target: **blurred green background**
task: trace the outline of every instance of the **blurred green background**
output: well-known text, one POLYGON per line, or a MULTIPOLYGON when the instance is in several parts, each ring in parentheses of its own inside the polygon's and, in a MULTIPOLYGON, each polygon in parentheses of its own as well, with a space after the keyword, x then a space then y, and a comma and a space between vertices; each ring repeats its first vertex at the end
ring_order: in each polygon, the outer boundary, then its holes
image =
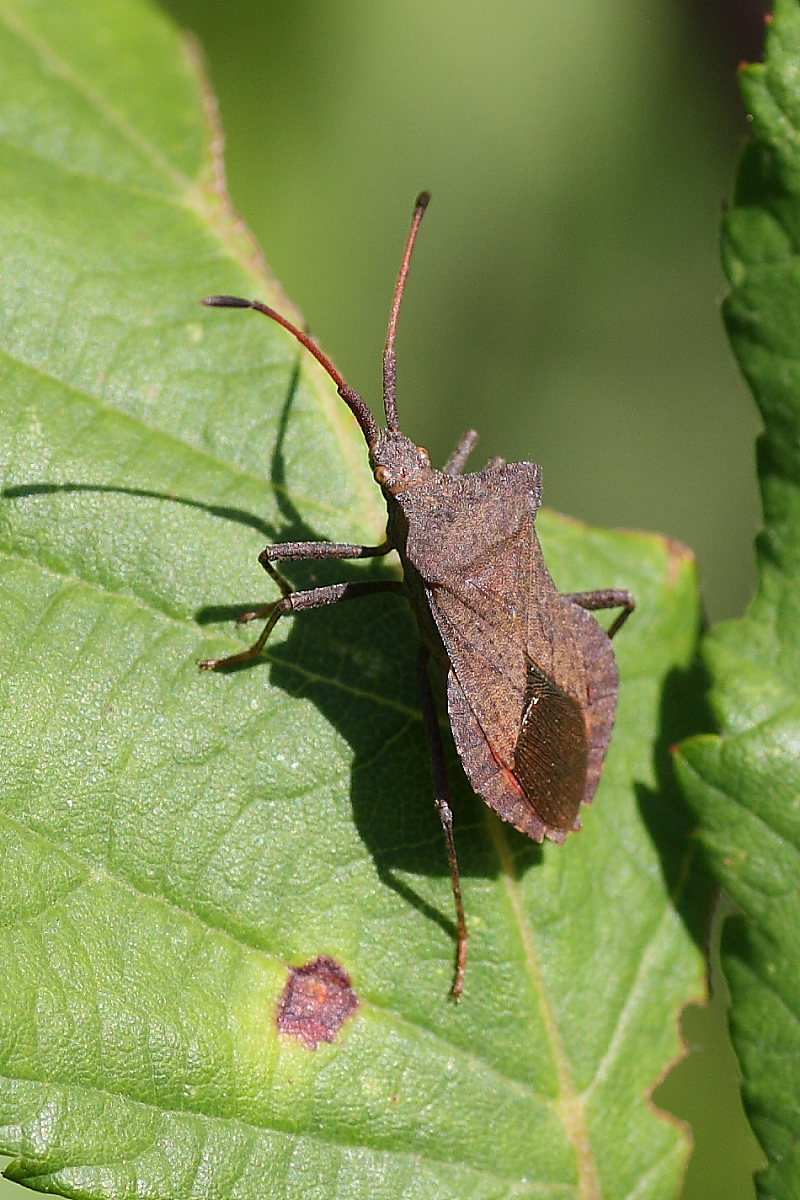
MULTIPOLYGON (((491 6, 478 0, 408 0, 404 3, 169 0, 162 6, 201 41, 227 135, 227 172, 234 203, 262 245, 269 264, 349 381, 377 404, 388 306, 414 197, 423 186, 435 194, 420 237, 399 336, 399 395, 403 429, 443 461, 461 430, 474 425, 483 437, 477 460, 498 454, 542 464, 547 505, 597 524, 660 530, 696 551, 711 619, 740 613, 753 587, 752 540, 759 521, 752 448, 758 418, 727 347, 718 307, 724 288, 716 247, 720 205, 731 195, 738 148, 747 130, 735 83, 736 62, 760 54, 762 4, 741 0, 570 0, 513 0, 491 6)), ((738 1200, 755 1195, 750 1173, 759 1161, 740 1106, 720 999, 710 1010, 685 1013, 683 1030, 695 1051, 657 1092, 658 1102, 694 1125, 697 1144, 685 1190, 685 1200, 738 1200)))

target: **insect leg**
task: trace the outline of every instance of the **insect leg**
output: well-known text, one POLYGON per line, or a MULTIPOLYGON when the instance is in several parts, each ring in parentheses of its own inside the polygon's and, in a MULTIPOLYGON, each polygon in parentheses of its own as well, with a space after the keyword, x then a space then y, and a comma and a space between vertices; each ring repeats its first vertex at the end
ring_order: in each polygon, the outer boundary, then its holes
POLYGON ((405 585, 399 580, 366 580, 331 585, 297 592, 293 591, 274 602, 264 612, 267 622, 256 642, 246 650, 229 656, 201 661, 198 666, 206 670, 235 666, 250 661, 260 655, 273 629, 282 616, 321 607, 379 592, 389 592, 405 595, 405 585))
MULTIPOLYGON (((462 471, 471 452, 479 440, 478 434, 470 429, 462 436, 450 457, 442 469, 444 474, 453 475, 459 475, 462 471)), ((495 455, 487 464, 485 469, 491 469, 504 466, 507 461, 503 458, 495 455)))
POLYGON ((635 601, 631 593, 624 589, 600 589, 595 591, 563 594, 563 598, 571 601, 584 609, 591 611, 620 607, 623 611, 617 616, 607 631, 609 639, 616 634, 635 608, 635 601))
MULTIPOLYGON (((315 541, 313 542, 293 542, 267 546, 259 557, 259 562, 278 586, 284 597, 293 593, 294 588, 281 572, 273 565, 274 561, 287 560, 358 559, 385 555, 393 548, 389 542, 384 542, 375 547, 352 544, 332 543, 315 541)), ((274 605, 269 604, 258 609, 243 613, 237 619, 237 624, 244 624, 257 619, 269 617, 274 605)))
POLYGON ((457 1000, 462 993, 468 953, 468 934, 461 890, 460 877, 453 831, 453 819, 444 752, 433 693, 428 672, 429 651, 422 645, 419 652, 418 665, 423 717, 431 756, 435 803, 439 814, 444 834, 456 914, 457 951, 455 975, 451 991, 453 998, 457 1000))
POLYGON ((479 435, 473 430, 468 430, 461 437, 443 468, 443 473, 450 475, 457 475, 461 473, 471 452, 479 440, 479 435))

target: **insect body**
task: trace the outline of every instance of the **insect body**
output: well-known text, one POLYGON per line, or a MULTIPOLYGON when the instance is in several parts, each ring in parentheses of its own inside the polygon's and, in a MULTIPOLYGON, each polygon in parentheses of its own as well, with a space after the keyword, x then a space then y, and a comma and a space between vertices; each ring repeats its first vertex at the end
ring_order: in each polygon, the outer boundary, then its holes
POLYGON ((255 308, 284 326, 317 358, 356 417, 366 440, 375 479, 382 488, 388 511, 386 539, 377 547, 318 542, 269 545, 258 559, 282 591, 282 598, 242 619, 267 618, 262 634, 248 651, 200 664, 207 669, 236 665, 260 654, 279 617, 381 591, 401 592, 410 601, 420 632, 419 673, 425 726, 431 750, 435 799, 444 830, 456 911, 458 948, 453 995, 461 995, 466 965, 468 939, 452 825, 452 812, 442 743, 428 669, 429 657, 436 659, 446 673, 448 711, 455 745, 473 789, 499 816, 536 841, 563 841, 567 833, 580 827, 579 807, 593 799, 613 725, 619 679, 610 640, 635 606, 629 592, 615 589, 560 595, 546 567, 534 527, 541 495, 539 466, 494 459, 483 471, 461 474, 478 435, 466 432, 441 472, 431 467, 428 454, 399 430, 395 386, 395 340, 398 315, 417 231, 429 199, 425 192, 418 198, 393 301, 384 356, 385 430, 379 430, 366 403, 304 332, 266 305, 228 296, 210 297, 203 302, 211 306, 255 308), (384 555, 396 549, 403 565, 404 580, 369 580, 296 591, 273 565, 275 561, 328 558, 352 559, 384 555), (615 607, 622 610, 606 633, 588 611, 615 607))

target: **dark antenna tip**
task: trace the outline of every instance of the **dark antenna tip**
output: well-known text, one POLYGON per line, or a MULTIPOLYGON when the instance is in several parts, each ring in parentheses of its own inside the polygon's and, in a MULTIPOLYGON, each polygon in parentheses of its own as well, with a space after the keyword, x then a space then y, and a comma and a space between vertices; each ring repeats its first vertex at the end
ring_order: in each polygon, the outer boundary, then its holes
POLYGON ((341 397, 352 411, 361 429, 368 447, 371 449, 378 441, 379 431, 371 412, 361 396, 347 384, 330 359, 315 343, 308 334, 274 309, 257 300, 252 301, 230 295, 216 295, 203 298, 200 303, 209 307, 225 307, 241 309, 251 309, 261 313, 284 328, 303 346, 310 352, 334 382, 341 397))
POLYGON ((251 301, 238 297, 227 295, 214 295, 203 298, 200 302, 205 306, 214 307, 249 308, 254 307, 251 301))
POLYGON ((418 196, 415 203, 411 226, 407 239, 393 298, 388 327, 383 362, 383 384, 385 417, 388 431, 399 432, 396 393, 396 351, 395 346, 398 316, 405 288, 411 257, 420 223, 431 198, 430 193, 424 190, 418 196))

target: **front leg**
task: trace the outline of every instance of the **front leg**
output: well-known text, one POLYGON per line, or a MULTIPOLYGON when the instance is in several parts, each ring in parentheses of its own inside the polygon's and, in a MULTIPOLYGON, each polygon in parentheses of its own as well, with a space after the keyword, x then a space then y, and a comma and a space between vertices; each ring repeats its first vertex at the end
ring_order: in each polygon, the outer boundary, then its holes
POLYGON ((258 639, 251 647, 239 653, 215 659, 204 660, 199 663, 201 669, 212 670, 237 666, 252 660, 260 655, 273 629, 281 617, 309 609, 318 608, 380 592, 389 592, 406 595, 405 583, 395 580, 366 580, 330 585, 298 592, 293 590, 261 611, 268 620, 258 639))
MULTIPOLYGON (((283 596, 288 596, 294 592, 293 586, 273 564, 276 561, 303 560, 309 561, 328 559, 359 559, 386 555, 393 547, 387 540, 377 546, 367 546, 352 544, 321 542, 292 542, 266 546, 259 557, 259 562, 278 586, 283 596)), ((271 603, 258 609, 243 613, 237 619, 237 624, 244 624, 257 619, 269 617, 275 605, 271 603)))
POLYGON ((564 593, 563 598, 571 601, 585 610, 594 611, 618 607, 623 610, 615 619, 607 631, 607 635, 610 639, 617 633, 635 608, 635 601, 631 593, 624 589, 600 589, 591 591, 576 593, 564 593))
POLYGON ((478 434, 473 430, 468 430, 462 435, 452 453, 442 469, 444 474, 453 475, 460 475, 466 463, 468 458, 478 441, 478 434))
MULTIPOLYGON (((454 450, 442 469, 443 474, 456 476, 461 474, 471 453, 478 441, 478 434, 472 430, 468 430, 461 437, 454 450)), ((489 461, 484 469, 489 470, 505 465, 506 460, 496 455, 489 461)))

